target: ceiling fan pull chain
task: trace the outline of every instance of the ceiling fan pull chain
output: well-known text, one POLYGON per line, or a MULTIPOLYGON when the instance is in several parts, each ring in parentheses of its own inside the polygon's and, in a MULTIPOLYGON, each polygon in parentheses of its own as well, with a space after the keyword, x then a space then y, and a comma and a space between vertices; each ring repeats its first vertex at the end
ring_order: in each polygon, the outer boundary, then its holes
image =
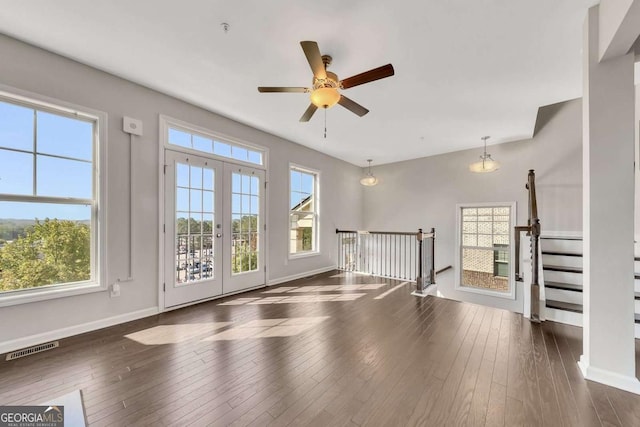
POLYGON ((327 112, 327 108, 324 108, 324 137, 326 140, 327 132, 326 122, 327 112))

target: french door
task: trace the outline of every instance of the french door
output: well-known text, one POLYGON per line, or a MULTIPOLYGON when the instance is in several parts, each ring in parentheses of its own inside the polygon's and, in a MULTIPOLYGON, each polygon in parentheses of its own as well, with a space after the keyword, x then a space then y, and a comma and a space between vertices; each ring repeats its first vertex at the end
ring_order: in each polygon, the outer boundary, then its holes
POLYGON ((200 156, 165 150, 165 185, 164 304, 167 308, 259 286, 265 284, 264 261, 264 171, 230 164, 200 156))
POLYGON ((231 293, 265 284, 265 274, 264 203, 264 171, 248 167, 225 163, 224 202, 225 200, 224 241, 223 254, 224 261, 223 274, 224 272, 223 293, 231 293))

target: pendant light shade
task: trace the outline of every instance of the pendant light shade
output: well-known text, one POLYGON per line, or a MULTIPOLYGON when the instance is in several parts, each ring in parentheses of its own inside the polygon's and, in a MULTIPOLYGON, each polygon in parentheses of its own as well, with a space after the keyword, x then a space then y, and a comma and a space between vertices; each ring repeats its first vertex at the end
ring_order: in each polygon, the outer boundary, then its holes
POLYGON ((378 183, 378 179, 372 174, 371 169, 371 165, 372 159, 368 159, 369 166, 367 174, 362 178, 361 177, 360 183, 365 186, 374 186, 378 183))
POLYGON ((480 160, 469 165, 469 171, 477 173, 486 173, 495 171, 500 168, 500 163, 492 159, 490 154, 487 154, 486 149, 486 141, 491 137, 485 136, 481 138, 484 143, 484 148, 483 155, 480 156, 480 160))

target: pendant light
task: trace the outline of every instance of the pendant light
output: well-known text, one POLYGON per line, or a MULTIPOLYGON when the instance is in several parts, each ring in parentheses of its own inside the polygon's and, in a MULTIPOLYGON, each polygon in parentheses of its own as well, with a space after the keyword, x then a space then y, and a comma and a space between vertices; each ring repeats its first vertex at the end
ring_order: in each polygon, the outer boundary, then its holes
POLYGON ((481 138, 484 143, 484 150, 483 155, 480 156, 480 160, 469 165, 469 170, 476 173, 483 173, 492 172, 500 168, 500 163, 492 159, 490 154, 487 154, 486 148, 487 140, 491 136, 485 136, 481 138))
POLYGON ((360 183, 365 186, 375 186, 378 182, 377 178, 372 174, 371 169, 371 165, 372 159, 368 159, 369 166, 368 167, 368 171, 366 175, 360 180, 360 183))

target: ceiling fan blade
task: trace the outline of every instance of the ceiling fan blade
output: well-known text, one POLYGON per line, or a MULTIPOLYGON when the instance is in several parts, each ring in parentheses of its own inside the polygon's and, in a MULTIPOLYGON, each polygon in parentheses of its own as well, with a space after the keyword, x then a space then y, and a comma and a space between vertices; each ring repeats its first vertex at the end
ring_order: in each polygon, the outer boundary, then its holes
POLYGON ((305 112, 302 116, 299 121, 302 122, 308 122, 316 111, 318 107, 311 103, 305 112))
POLYGON ((310 88, 300 87, 258 87, 258 91, 262 93, 306 93, 310 91, 310 88))
POLYGON ((394 74, 394 69, 391 63, 362 73, 345 79, 340 82, 343 89, 347 89, 352 87, 388 77, 393 76, 394 74))
POLYGON ((352 100, 348 98, 343 95, 342 94, 338 102, 339 104, 357 115, 361 117, 367 114, 369 110, 352 100))
POLYGON ((327 79, 326 71, 318 45, 315 41, 301 41, 300 43, 308 61, 315 77, 319 79, 327 79))

